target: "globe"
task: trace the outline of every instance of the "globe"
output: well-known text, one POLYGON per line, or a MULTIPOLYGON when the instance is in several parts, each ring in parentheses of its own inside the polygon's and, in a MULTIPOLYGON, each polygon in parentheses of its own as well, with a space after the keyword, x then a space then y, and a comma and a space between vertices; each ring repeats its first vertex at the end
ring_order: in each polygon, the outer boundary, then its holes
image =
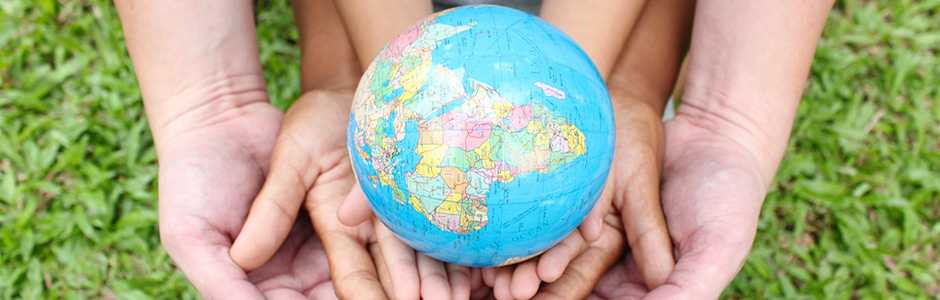
POLYGON ((348 130, 348 150, 357 180, 379 220, 411 247, 438 260, 475 267, 506 265, 533 257, 561 241, 581 223, 596 202, 606 180, 613 154, 614 126, 610 101, 604 82, 588 57, 570 38, 541 19, 510 8, 483 5, 455 8, 430 16, 389 42, 367 69, 357 87, 348 130))

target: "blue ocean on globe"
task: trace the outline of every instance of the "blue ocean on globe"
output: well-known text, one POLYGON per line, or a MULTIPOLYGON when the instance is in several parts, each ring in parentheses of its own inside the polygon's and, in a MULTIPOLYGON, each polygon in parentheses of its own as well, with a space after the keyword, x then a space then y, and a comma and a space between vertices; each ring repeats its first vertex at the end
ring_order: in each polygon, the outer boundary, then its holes
POLYGON ((591 60, 569 37, 537 17, 509 8, 485 5, 455 8, 430 16, 389 43, 367 69, 357 89, 350 120, 348 146, 356 178, 379 220, 412 248, 440 260, 475 267, 506 265, 521 261, 541 253, 563 239, 581 223, 596 202, 606 181, 614 150, 614 119, 606 86, 591 60))

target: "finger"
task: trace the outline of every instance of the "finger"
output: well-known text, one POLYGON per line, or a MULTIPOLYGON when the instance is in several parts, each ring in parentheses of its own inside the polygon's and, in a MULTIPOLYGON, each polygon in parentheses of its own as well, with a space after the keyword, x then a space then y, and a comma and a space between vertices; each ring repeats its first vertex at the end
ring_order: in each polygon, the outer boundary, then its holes
POLYGON ((392 282, 392 277, 389 272, 387 264, 385 259, 382 255, 380 247, 377 243, 373 243, 369 245, 369 251, 372 257, 380 282, 383 287, 386 294, 389 295, 394 295, 394 286, 392 282))
POLYGON ((477 289, 473 291, 471 295, 471 299, 477 300, 488 299, 494 299, 494 297, 492 293, 492 289, 488 288, 480 288, 482 289, 477 289))
MULTIPOLYGON (((248 281, 245 272, 229 258, 227 246, 228 239, 220 234, 212 234, 205 236, 193 232, 212 232, 207 228, 193 228, 179 229, 161 228, 164 247, 192 284, 204 297, 216 299, 264 299, 263 294, 257 289, 255 285, 248 281), (193 236, 199 238, 184 238, 188 236, 193 236)), ((164 222, 179 224, 178 222, 164 222)))
POLYGON ((484 282, 487 286, 492 287, 496 286, 495 285, 496 272, 497 268, 493 268, 492 267, 488 268, 485 268, 481 270, 481 274, 484 282))
MULTIPOLYGON (((470 299, 490 299, 494 297, 491 294, 491 283, 487 284, 484 278, 484 274, 486 269, 487 270, 491 268, 471 268, 471 292, 470 299)), ((496 275, 492 273, 492 271, 491 274, 496 275)))
POLYGON ((306 299, 337 299, 337 296, 335 292, 335 289, 332 282, 327 282, 323 283, 316 286, 305 294, 306 299))
POLYGON ((370 254, 366 246, 347 235, 334 231, 334 233, 320 233, 329 262, 331 275, 337 296, 341 299, 382 299, 387 298, 370 254))
POLYGON ((282 134, 278 138, 273 151, 270 171, 259 194, 255 199, 249 212, 248 216, 231 249, 230 254, 233 260, 245 270, 253 270, 267 262, 274 254, 286 238, 293 226, 306 192, 316 179, 319 173, 318 169, 311 166, 307 154, 297 147, 290 134, 282 134))
POLYGON ((372 217, 372 209, 358 183, 355 183, 349 194, 339 207, 337 214, 340 221, 347 226, 354 226, 363 223, 372 217))
POLYGON ((472 285, 472 280, 471 270, 466 267, 453 264, 447 264, 447 276, 450 284, 451 294, 450 300, 464 300, 469 299, 472 285))
POLYGON ((557 245, 550 249, 539 258, 537 268, 539 278, 546 282, 553 282, 561 276, 571 261, 587 249, 588 243, 583 239, 578 231, 574 231, 557 245))
MULTIPOLYGON (((330 210, 330 206, 319 206, 318 209, 309 211, 310 218, 314 221, 314 228, 319 236, 327 255, 332 283, 335 289, 336 296, 342 299, 358 298, 365 299, 386 299, 387 297, 374 262, 373 254, 378 252, 376 244, 370 244, 374 247, 367 247, 367 242, 351 232, 360 232, 362 236, 372 237, 374 228, 371 224, 357 228, 346 228, 327 217, 336 215, 334 211, 330 210)), ((331 206, 334 210, 336 206, 331 206)))
POLYGON ((471 290, 476 290, 482 288, 485 284, 482 273, 483 274, 482 269, 478 268, 471 268, 470 271, 470 281, 471 285, 470 286, 471 290))
POLYGON ((421 289, 421 297, 424 299, 447 299, 451 294, 446 270, 443 263, 423 254, 418 254, 417 257, 421 289))
POLYGON ((381 222, 375 221, 376 233, 376 238, 391 277, 395 299, 418 299, 419 295, 419 287, 423 284, 419 279, 419 272, 414 250, 409 247, 400 240, 385 226, 381 222))
POLYGON ((537 293, 541 281, 537 273, 537 261, 533 260, 529 260, 518 265, 512 273, 511 283, 510 284, 512 296, 516 299, 530 299, 537 293))
POLYGON ((501 267, 496 270, 493 289, 495 298, 499 300, 509 300, 513 299, 513 294, 512 296, 511 289, 512 271, 514 268, 512 265, 507 267, 501 267))
POLYGON ((660 202, 659 187, 659 170, 656 164, 649 163, 636 165, 633 173, 627 180, 624 192, 617 200, 621 213, 621 219, 631 252, 648 287, 653 288, 663 282, 672 270, 674 265, 671 240, 666 226, 660 202))
POLYGON ((292 300, 304 300, 308 299, 302 294, 296 290, 290 288, 281 287, 277 288, 269 289, 263 292, 266 299, 292 300))
POLYGON ((585 219, 579 227, 582 237, 589 242, 596 240, 600 237, 603 226, 603 219, 610 209, 610 204, 609 189, 605 186, 604 190, 592 209, 585 219))
POLYGON ((744 230, 732 228, 724 228, 720 230, 705 228, 699 230, 685 240, 690 242, 685 245, 673 272, 669 276, 664 283, 656 288, 648 295, 648 299, 717 299, 723 290, 731 281, 742 265, 750 249, 754 229, 744 230), (734 234, 745 230, 751 235, 743 234, 734 234))
POLYGON ((641 276, 636 268, 632 258, 628 256, 618 262, 604 274, 596 286, 591 293, 599 296, 605 299, 640 299, 649 292, 645 285, 641 276))
POLYGON ((623 249, 623 237, 620 232, 612 229, 603 231, 602 237, 595 242, 582 254, 576 257, 564 271, 563 275, 554 282, 542 286, 534 299, 583 299, 589 295, 607 269, 620 259, 623 249))

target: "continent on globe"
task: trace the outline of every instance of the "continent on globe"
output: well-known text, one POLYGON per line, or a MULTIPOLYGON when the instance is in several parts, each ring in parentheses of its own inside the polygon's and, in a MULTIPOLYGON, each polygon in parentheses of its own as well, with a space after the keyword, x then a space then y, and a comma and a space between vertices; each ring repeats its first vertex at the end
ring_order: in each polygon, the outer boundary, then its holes
POLYGON ((562 239, 581 222, 596 200, 605 181, 613 151, 613 120, 605 85, 590 60, 566 35, 537 18, 512 9, 490 6, 469 6, 434 14, 395 38, 381 51, 364 74, 357 89, 350 120, 349 145, 353 167, 362 188, 380 220, 412 247, 439 259, 474 266, 489 266, 513 263, 535 256, 562 239))
POLYGON ((547 173, 585 153, 584 136, 581 131, 562 117, 553 116, 545 107, 538 103, 515 105, 501 97, 496 90, 484 83, 473 81, 473 93, 458 106, 433 118, 422 120, 418 124, 419 140, 416 150, 420 158, 416 171, 406 174, 409 191, 413 191, 410 203, 436 225, 445 230, 462 233, 478 230, 487 224, 487 195, 493 182, 509 182, 516 178, 534 172, 547 173))

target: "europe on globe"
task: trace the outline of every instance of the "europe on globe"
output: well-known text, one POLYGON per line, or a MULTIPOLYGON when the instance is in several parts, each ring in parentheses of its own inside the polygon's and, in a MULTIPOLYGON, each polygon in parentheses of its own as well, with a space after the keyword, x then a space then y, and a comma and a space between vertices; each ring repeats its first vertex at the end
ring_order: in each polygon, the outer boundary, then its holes
POLYGON ((603 80, 589 58, 569 37, 539 18, 514 9, 485 5, 456 8, 431 15, 390 42, 376 57, 360 81, 353 104, 348 135, 350 157, 358 181, 380 221, 411 247, 432 257, 448 262, 477 267, 503 265, 521 261, 545 251, 573 231, 585 219, 601 192, 609 170, 614 148, 614 124, 610 101, 603 80))

